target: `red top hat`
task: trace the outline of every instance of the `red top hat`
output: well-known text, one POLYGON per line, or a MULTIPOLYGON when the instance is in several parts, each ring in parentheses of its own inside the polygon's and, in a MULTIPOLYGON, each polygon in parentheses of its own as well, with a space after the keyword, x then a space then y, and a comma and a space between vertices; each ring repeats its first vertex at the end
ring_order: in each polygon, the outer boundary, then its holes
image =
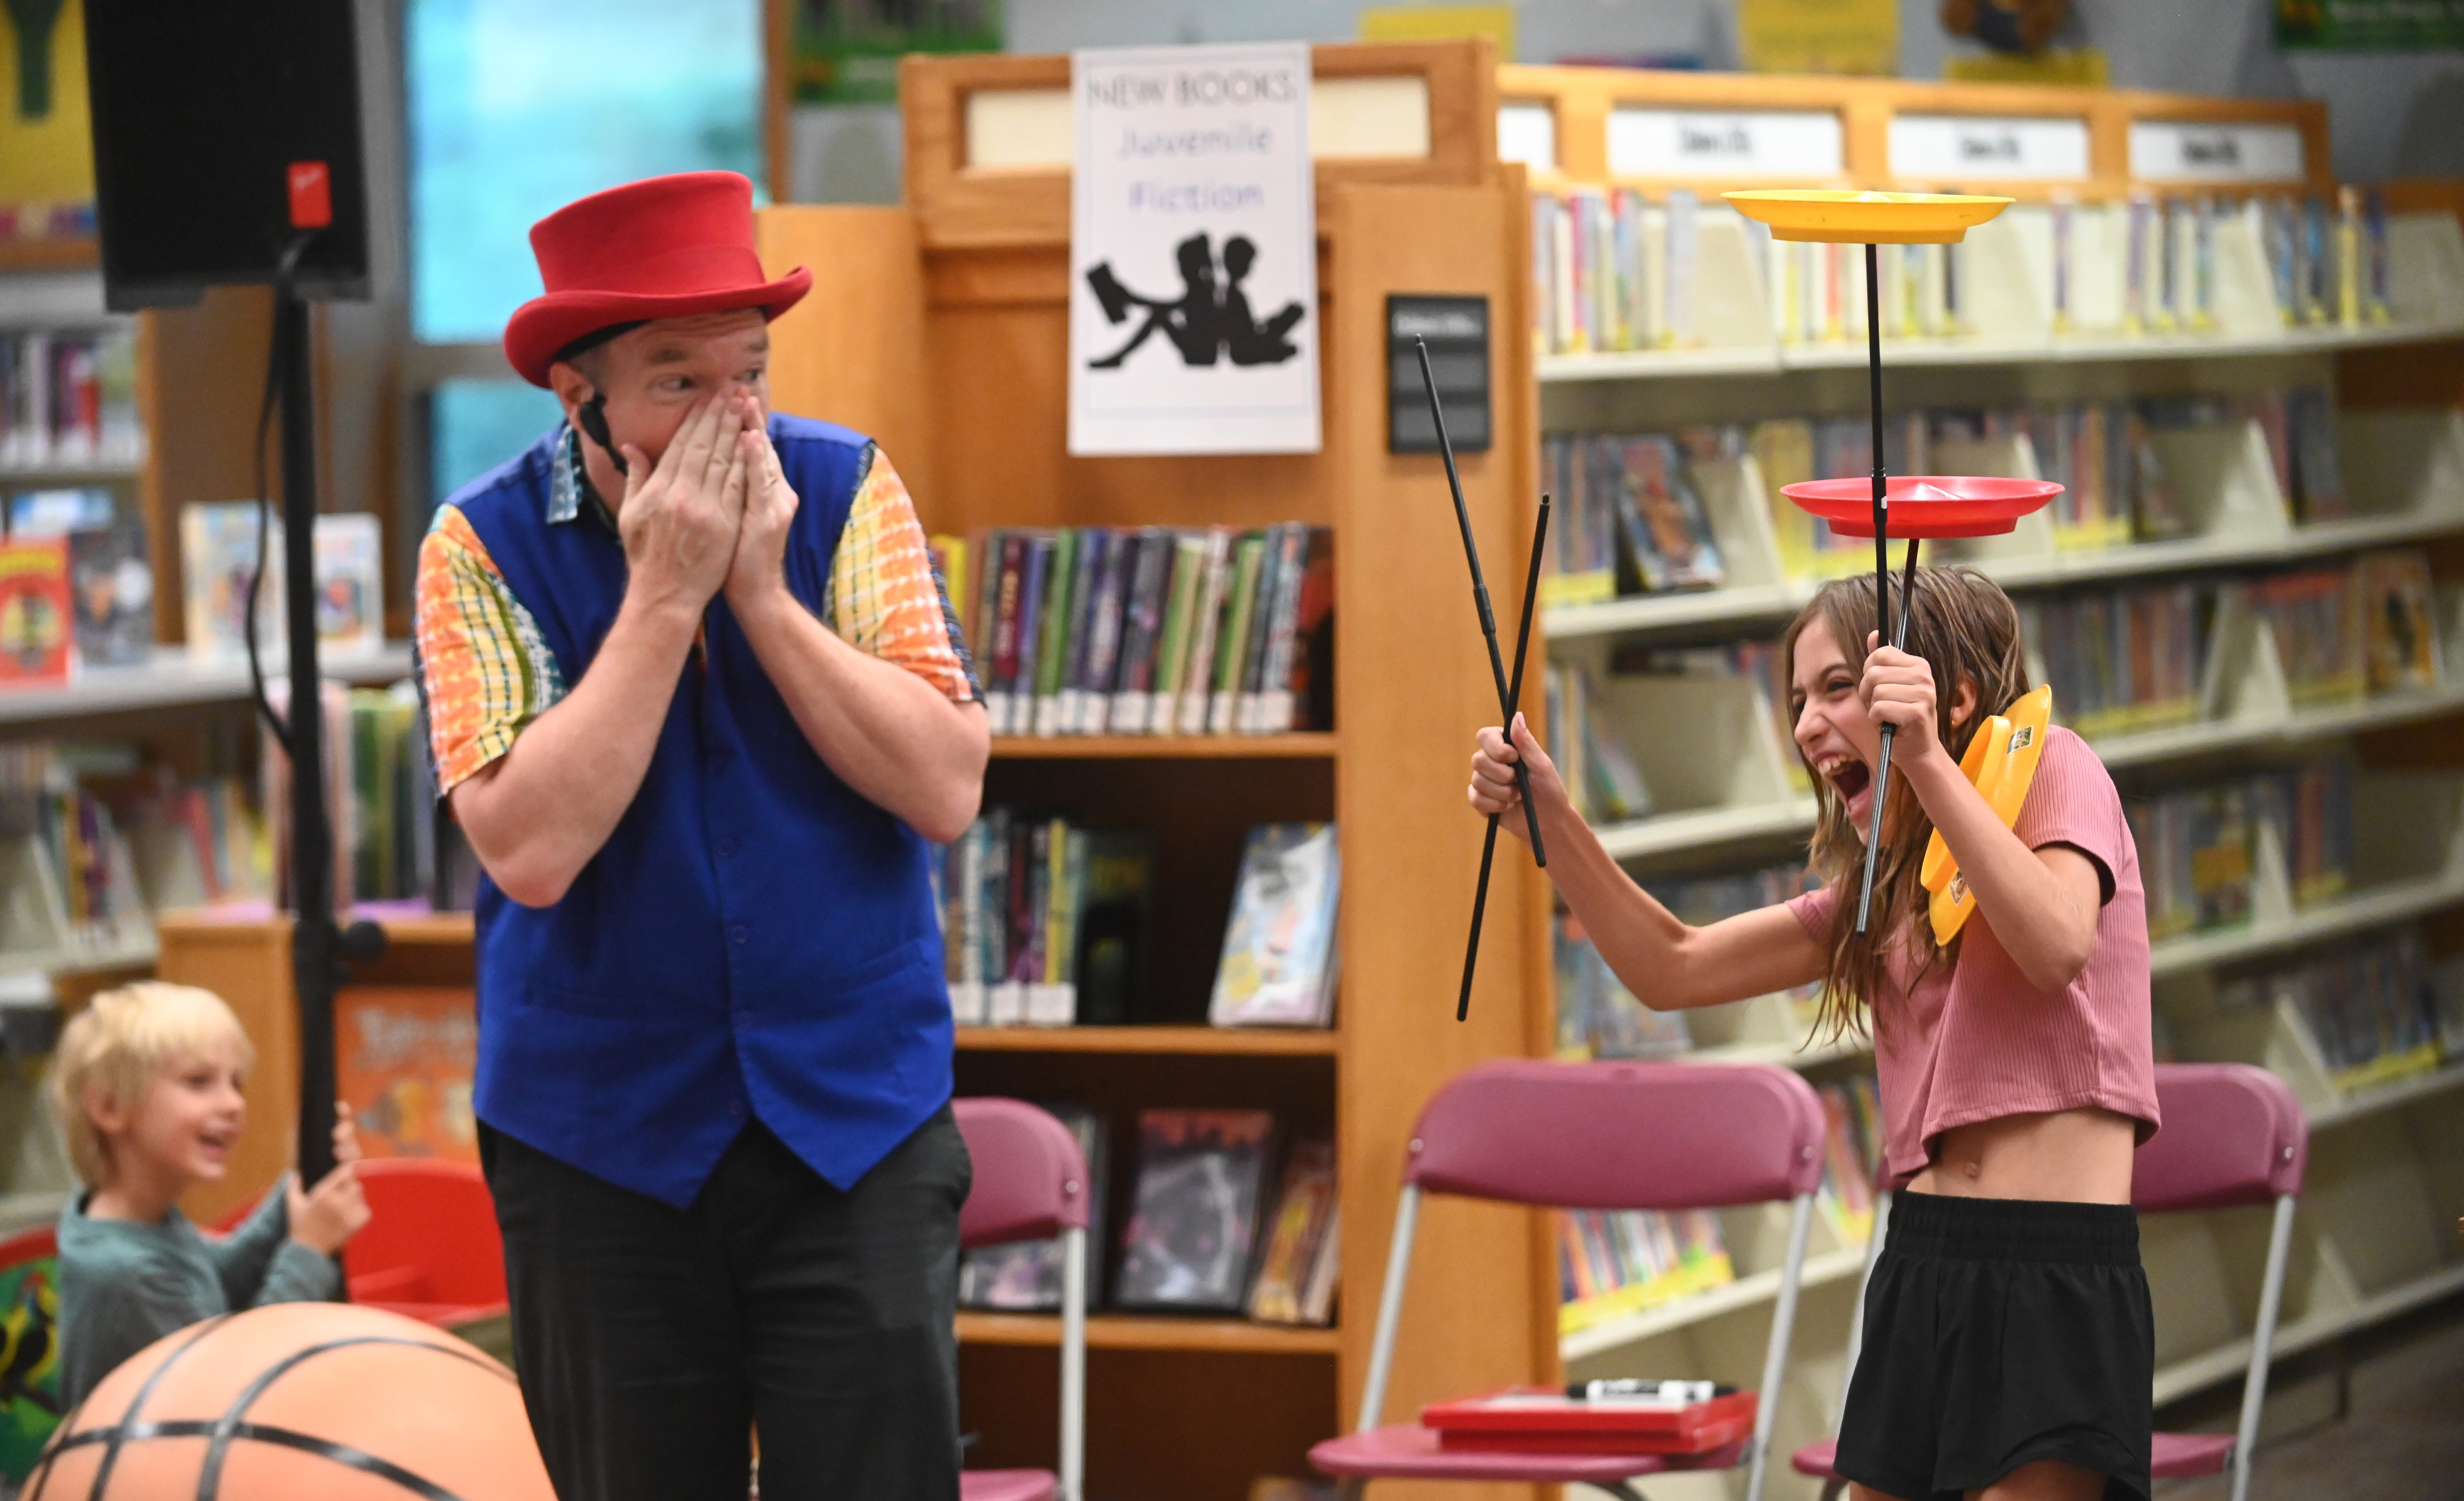
POLYGON ((649 178, 584 197, 539 220, 529 233, 546 292, 517 308, 504 330, 504 348, 514 368, 530 383, 545 387, 553 357, 569 342, 612 324, 757 307, 773 320, 800 301, 811 285, 810 271, 800 267, 778 280, 765 279, 755 247, 751 183, 743 175, 725 171, 705 171, 649 178))

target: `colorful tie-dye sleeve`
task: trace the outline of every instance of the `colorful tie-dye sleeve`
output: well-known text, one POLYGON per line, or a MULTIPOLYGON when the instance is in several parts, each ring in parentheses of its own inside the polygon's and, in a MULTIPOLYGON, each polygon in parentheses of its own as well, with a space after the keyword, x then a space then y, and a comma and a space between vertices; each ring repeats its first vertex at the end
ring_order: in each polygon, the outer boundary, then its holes
POLYGON ((865 470, 837 548, 825 617, 842 638, 882 659, 895 663, 933 683, 955 702, 979 701, 979 695, 963 637, 907 491, 885 454, 875 446, 866 450, 865 470))
POLYGON ((541 637, 534 619, 514 595, 481 541, 457 507, 442 506, 420 550, 415 595, 415 636, 438 791, 442 795, 504 755, 526 726, 561 699, 565 692, 558 663, 541 637))

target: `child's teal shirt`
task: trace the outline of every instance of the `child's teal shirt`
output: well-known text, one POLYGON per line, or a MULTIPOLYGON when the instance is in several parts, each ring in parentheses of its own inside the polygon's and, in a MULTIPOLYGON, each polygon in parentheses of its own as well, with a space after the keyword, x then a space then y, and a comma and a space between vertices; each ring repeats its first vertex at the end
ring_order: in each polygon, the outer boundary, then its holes
POLYGON ((213 1315, 268 1304, 333 1299, 341 1290, 341 1273, 334 1261, 289 1238, 285 1196, 279 1185, 238 1228, 219 1240, 203 1234, 176 1206, 160 1223, 91 1218, 84 1212, 86 1194, 77 1195, 62 1212, 57 1234, 61 1396, 65 1408, 81 1402, 99 1381, 125 1359, 168 1334, 213 1315))

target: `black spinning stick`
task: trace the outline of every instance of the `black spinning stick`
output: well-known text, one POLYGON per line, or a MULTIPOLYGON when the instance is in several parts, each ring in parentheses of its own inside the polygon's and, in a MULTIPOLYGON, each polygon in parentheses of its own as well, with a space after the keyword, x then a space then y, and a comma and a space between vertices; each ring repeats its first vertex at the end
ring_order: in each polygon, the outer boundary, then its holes
MULTIPOLYGON (((1419 363, 1469 568, 1475 606, 1487 649, 1504 724, 1509 729, 1516 707, 1499 648, 1491 602, 1487 591, 1424 340, 1416 340, 1419 363)), ((1537 865, 1546 868, 1545 849, 1529 793, 1528 770, 1518 759, 1515 768, 1517 785, 1523 799, 1530 846, 1537 865)), ((1530 593, 1527 590, 1525 618, 1528 631, 1530 593)), ((1537 567, 1536 549, 1532 566, 1537 567)))
MULTIPOLYGON (((1551 507, 1551 497, 1545 492, 1541 495, 1528 570, 1510 688, 1510 700, 1519 703, 1551 507)), ((1499 815, 1488 816, 1458 1006, 1458 1022, 1466 1020, 1487 893, 1499 829, 1499 815)), ((1510 742, 1512 715, 1507 717, 1507 733, 1510 742)))

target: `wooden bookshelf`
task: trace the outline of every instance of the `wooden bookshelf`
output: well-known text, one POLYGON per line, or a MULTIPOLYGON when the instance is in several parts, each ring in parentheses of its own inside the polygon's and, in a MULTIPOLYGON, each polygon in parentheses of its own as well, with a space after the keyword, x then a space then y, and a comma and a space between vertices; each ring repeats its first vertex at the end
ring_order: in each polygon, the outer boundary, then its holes
POLYGON ((1264 736, 1180 736, 1001 737, 994 739, 992 754, 996 760, 1329 760, 1336 754, 1337 739, 1331 733, 1300 732, 1264 736))
POLYGON ((99 238, 88 236, 52 239, 0 239, 0 274, 93 269, 100 264, 99 238))
MULTIPOLYGON (((1203 1354, 1332 1356, 1339 1348, 1335 1330, 1272 1325, 1243 1319, 1093 1313, 1088 1319, 1088 1345, 1092 1350, 1126 1350, 1203 1354)), ((962 1312, 957 1322, 961 1343, 1054 1347, 1060 1342, 1058 1316, 962 1312)))
POLYGON ((1333 1029, 1266 1030, 1191 1026, 969 1026, 957 1029, 957 1048, 962 1052, 1233 1055, 1262 1057, 1335 1055, 1341 1035, 1333 1029))

